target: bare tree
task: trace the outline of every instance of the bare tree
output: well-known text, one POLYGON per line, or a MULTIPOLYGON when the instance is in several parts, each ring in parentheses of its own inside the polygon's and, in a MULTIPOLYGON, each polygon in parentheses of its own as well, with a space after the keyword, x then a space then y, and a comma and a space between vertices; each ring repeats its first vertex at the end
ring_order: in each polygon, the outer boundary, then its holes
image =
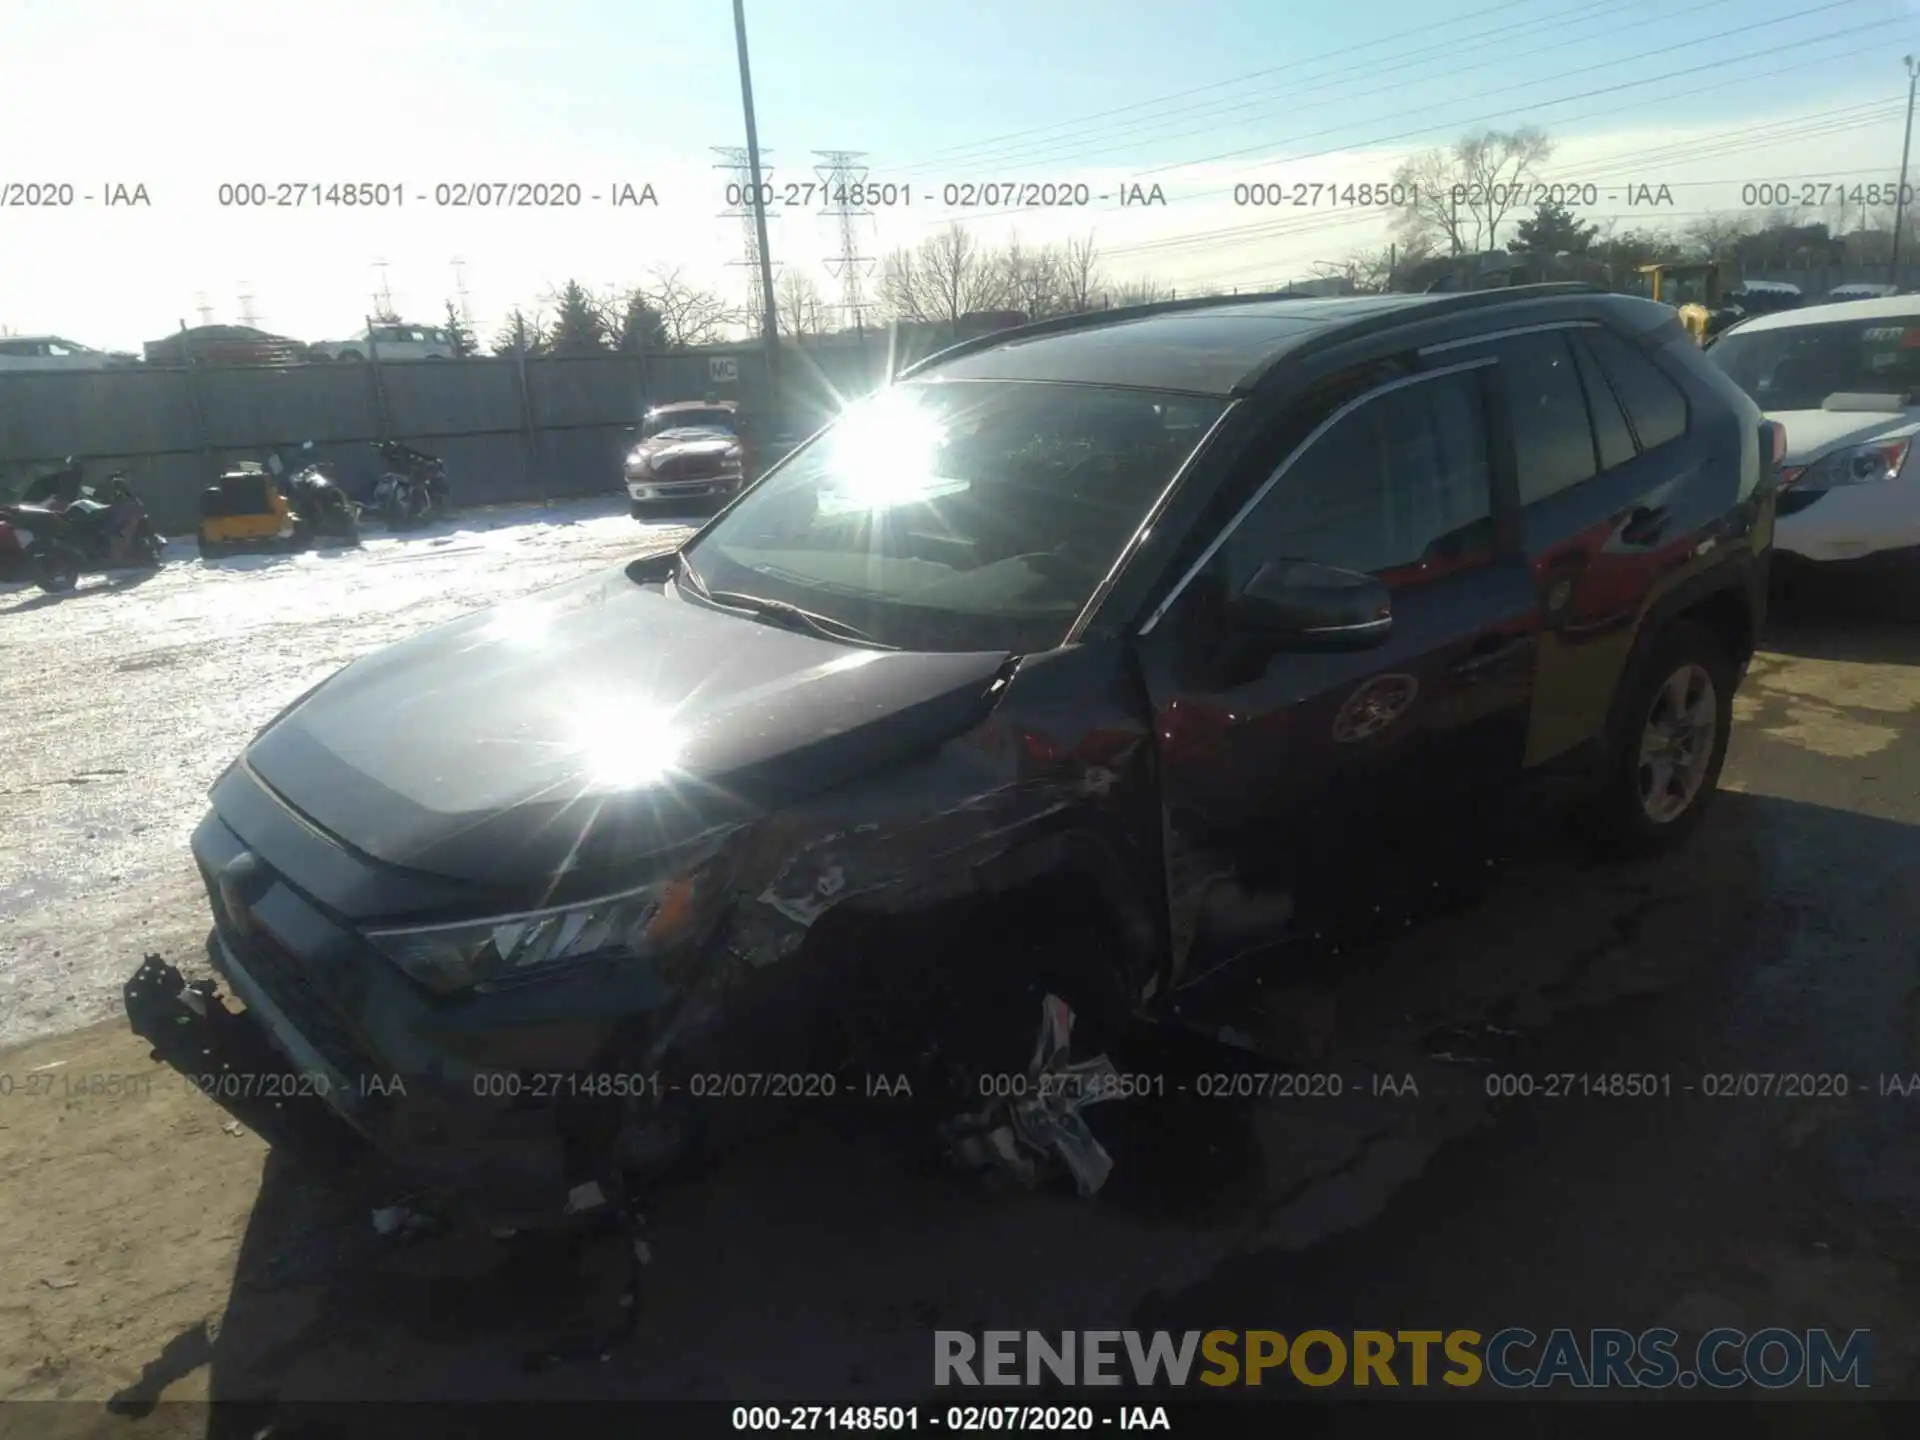
POLYGON ((1749 217, 1738 212, 1730 214, 1711 214, 1691 222, 1682 233, 1686 247, 1693 258, 1704 260, 1729 259, 1733 257, 1738 242, 1753 232, 1754 225, 1749 217))
POLYGON ((1149 304, 1172 299, 1175 293, 1172 288, 1150 278, 1122 282, 1111 290, 1107 298, 1110 304, 1115 307, 1149 304))
POLYGON ((1065 310, 1070 313, 1081 313, 1097 308, 1101 301, 1103 286, 1094 238, 1090 234, 1083 240, 1066 242, 1061 254, 1060 269, 1060 297, 1065 310))
POLYGON ((1035 320, 1067 312, 1070 308, 1066 296, 1066 257, 1058 248, 1049 246, 1029 250, 1015 235, 1009 241, 1000 256, 1000 265, 1004 275, 1007 304, 1035 320))
POLYGON ((1526 210, 1533 179, 1552 154, 1553 142, 1538 128, 1528 127, 1508 132, 1489 130, 1463 137, 1449 149, 1431 149, 1407 159, 1393 172, 1392 185, 1405 193, 1407 203, 1393 219, 1395 234, 1406 244, 1421 239, 1453 253, 1481 253, 1497 248, 1500 228, 1516 210, 1526 210))
POLYGON ((964 314, 998 307, 1006 297, 1005 271, 965 227, 955 222, 946 230, 927 239, 915 250, 897 249, 886 257, 881 271, 881 297, 890 314, 898 320, 954 326, 964 314))
POLYGON ((492 351, 495 356, 511 356, 519 354, 538 356, 546 354, 548 349, 548 325, 538 310, 531 317, 517 306, 509 314, 493 340, 492 351))
POLYGON ((686 281, 678 268, 659 268, 653 272, 650 283, 638 293, 657 314, 668 346, 683 347, 707 344, 721 338, 728 327, 739 322, 738 310, 717 293, 686 281))
POLYGON ((776 292, 778 318, 781 330, 793 337, 819 333, 826 328, 824 321, 825 306, 819 288, 812 278, 803 272, 789 269, 781 275, 776 292))

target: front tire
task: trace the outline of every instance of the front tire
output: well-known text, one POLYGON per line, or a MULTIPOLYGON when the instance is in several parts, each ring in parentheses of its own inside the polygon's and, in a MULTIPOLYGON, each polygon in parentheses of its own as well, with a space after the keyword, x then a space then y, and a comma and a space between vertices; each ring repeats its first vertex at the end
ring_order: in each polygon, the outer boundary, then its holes
POLYGON ((1683 842, 1702 822, 1718 785, 1731 729, 1733 695, 1739 674, 1723 640, 1708 626, 1679 620, 1658 637, 1620 713, 1600 789, 1587 818, 1590 838, 1602 853, 1625 859, 1659 854, 1683 842))

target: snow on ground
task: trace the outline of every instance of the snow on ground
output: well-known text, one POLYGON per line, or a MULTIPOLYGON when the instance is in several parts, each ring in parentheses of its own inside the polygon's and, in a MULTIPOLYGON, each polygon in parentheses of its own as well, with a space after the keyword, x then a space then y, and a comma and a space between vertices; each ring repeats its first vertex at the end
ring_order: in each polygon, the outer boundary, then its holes
POLYGON ((200 561, 191 540, 170 542, 162 570, 89 576, 67 596, 48 596, 30 587, 0 587, 0 1045, 76 1027, 117 1012, 120 985, 150 950, 178 964, 201 955, 208 921, 187 846, 212 781, 259 727, 307 687, 357 656, 459 615, 677 544, 690 531, 687 522, 637 525, 620 501, 597 500, 483 510, 401 537, 370 531, 363 549, 200 561))

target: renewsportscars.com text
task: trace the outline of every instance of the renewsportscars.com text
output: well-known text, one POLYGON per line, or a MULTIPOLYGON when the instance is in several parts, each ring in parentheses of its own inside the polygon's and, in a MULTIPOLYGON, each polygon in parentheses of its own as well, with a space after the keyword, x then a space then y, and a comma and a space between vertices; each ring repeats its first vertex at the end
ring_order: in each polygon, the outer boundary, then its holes
POLYGON ((1315 1387, 1428 1387, 1706 1389, 1870 1386, 1871 1335, 1864 1330, 1715 1329, 1688 1343, 1673 1329, 1536 1332, 1513 1326, 1487 1335, 1474 1330, 1236 1331, 936 1331, 934 1374, 936 1387, 1021 1386, 1257 1387, 1270 1382, 1315 1387))

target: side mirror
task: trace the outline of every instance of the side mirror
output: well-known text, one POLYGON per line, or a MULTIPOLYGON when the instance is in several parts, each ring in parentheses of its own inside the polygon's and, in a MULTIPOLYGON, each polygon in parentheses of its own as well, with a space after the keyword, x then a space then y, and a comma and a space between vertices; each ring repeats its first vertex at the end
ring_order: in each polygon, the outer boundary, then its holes
POLYGON ((1376 577, 1360 572, 1296 560, 1272 560, 1261 566, 1228 606, 1232 625, 1284 648, 1317 649, 1363 649, 1384 642, 1392 627, 1389 589, 1376 577))

